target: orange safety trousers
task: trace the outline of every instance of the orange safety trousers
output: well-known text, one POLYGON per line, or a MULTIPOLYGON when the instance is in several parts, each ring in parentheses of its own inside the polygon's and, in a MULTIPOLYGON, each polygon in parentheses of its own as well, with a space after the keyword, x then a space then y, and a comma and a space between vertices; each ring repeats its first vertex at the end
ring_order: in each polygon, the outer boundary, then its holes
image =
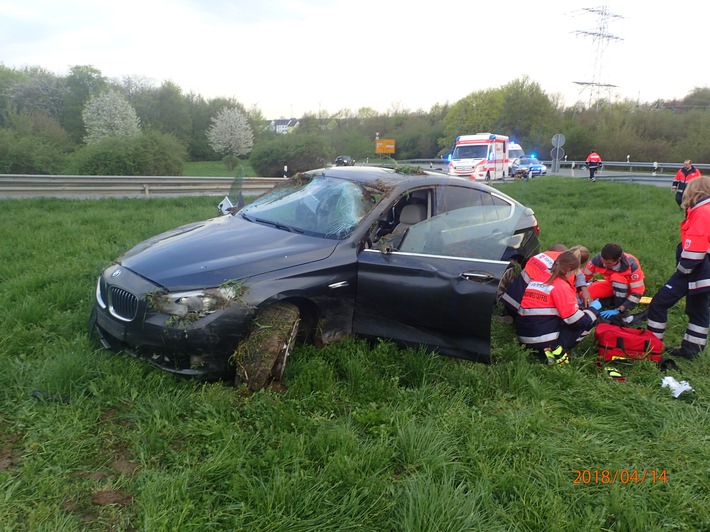
POLYGON ((590 283, 588 287, 590 295, 592 299, 601 299, 615 297, 620 297, 623 299, 629 296, 628 279, 625 275, 614 273, 607 278, 590 283), (622 285, 626 286, 625 294, 623 295, 614 292, 614 282, 617 286, 622 285))

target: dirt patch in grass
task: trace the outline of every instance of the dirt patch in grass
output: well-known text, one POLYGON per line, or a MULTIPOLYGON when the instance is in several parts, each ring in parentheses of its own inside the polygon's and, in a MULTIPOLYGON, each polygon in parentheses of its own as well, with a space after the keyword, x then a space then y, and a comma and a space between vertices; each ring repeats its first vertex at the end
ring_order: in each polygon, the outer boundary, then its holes
POLYGON ((125 506, 130 506, 133 502, 133 496, 129 493, 118 490, 101 490, 103 491, 94 492, 91 497, 92 504, 100 506, 114 505, 125 506))
POLYGON ((15 448, 16 444, 20 437, 16 435, 5 436, 4 434, 0 440, 0 472, 9 470, 17 466, 21 463, 22 457, 21 452, 15 448))
POLYGON ((138 469, 138 465, 134 462, 122 457, 120 457, 112 462, 112 467, 118 472, 123 475, 131 476, 136 473, 138 469))

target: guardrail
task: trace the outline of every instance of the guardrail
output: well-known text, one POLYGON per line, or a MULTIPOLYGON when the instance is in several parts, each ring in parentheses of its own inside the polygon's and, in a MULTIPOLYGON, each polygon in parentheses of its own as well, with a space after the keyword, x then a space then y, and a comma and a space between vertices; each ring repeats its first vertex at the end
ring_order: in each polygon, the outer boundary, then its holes
MULTIPOLYGON (((626 162, 612 161, 603 161, 603 168, 622 170, 633 172, 642 171, 652 173, 669 173, 673 175, 684 165, 680 163, 628 161, 626 162)), ((560 168, 568 167, 574 169, 580 169, 586 165, 586 161, 560 161, 560 168)), ((706 173, 710 172, 710 164, 699 164, 693 163, 702 173, 706 173)), ((544 164, 550 166, 552 161, 545 161, 544 164)))
MULTIPOLYGON (((0 198, 57 197, 87 198, 116 197, 186 196, 195 195, 224 196, 232 192, 236 177, 162 176, 71 176, 12 174, 0 174, 0 198)), ((671 174, 659 175, 662 171, 651 163, 604 162, 604 169, 596 176, 602 180, 627 181, 665 186, 670 185, 678 165, 663 163, 664 168, 674 170, 671 174)), ((284 180, 280 178, 247 177, 241 178, 241 189, 244 196, 258 196, 284 180)), ((418 165, 425 169, 445 172, 447 162, 442 159, 416 159, 396 162, 399 164, 418 165)), ((583 162, 562 161, 559 176, 583 177, 587 174, 583 167, 583 162)), ((373 166, 394 166, 394 161, 375 160, 361 163, 373 166)), ((699 168, 710 171, 710 165, 695 165, 699 168)), ((550 167, 550 161, 544 163, 550 167)))
MULTIPOLYGON (((182 196, 197 195, 221 196, 229 194, 237 178, 229 177, 154 176, 64 176, 0 174, 0 197, 9 198, 44 197, 64 197, 87 198, 112 196, 117 197, 182 196)), ((256 196, 268 191, 276 184, 284 181, 284 178, 241 178, 241 189, 244 196, 256 196)))
MULTIPOLYGON (((675 175, 678 169, 682 167, 683 163, 659 162, 625 161, 603 161, 603 167, 609 170, 627 171, 630 172, 647 172, 650 174, 668 173, 675 175)), ((447 159, 437 158, 431 159, 420 159, 402 160, 396 161, 396 164, 403 164, 420 166, 426 168, 446 167, 448 163, 447 159)), ((565 161, 560 161, 560 169, 575 170, 583 170, 586 166, 586 161, 578 161, 569 160, 565 161)), ((364 161, 358 161, 357 164, 362 164, 372 166, 386 166, 391 167, 395 165, 393 160, 371 158, 364 161)), ((702 172, 710 174, 710 164, 696 163, 692 164, 702 172)), ((552 161, 537 158, 548 167, 548 172, 552 165, 552 161)))

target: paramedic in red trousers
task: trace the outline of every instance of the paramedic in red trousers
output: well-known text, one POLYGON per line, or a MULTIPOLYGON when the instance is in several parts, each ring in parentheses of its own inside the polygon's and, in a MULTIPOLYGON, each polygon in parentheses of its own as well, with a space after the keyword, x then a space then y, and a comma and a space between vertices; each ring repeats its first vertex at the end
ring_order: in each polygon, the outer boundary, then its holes
POLYGON ((675 194, 675 199, 679 206, 681 206, 681 204, 683 193, 688 183, 694 179, 701 176, 700 171, 692 165, 692 160, 686 160, 681 168, 676 173, 671 189, 675 194))
POLYGON ((595 174, 602 164, 602 160, 595 150, 591 150, 591 151, 586 160, 587 167, 589 171, 589 181, 594 182, 595 180, 595 174))
POLYGON ((607 320, 632 310, 637 306, 645 290, 644 274, 637 258, 630 254, 624 252, 619 244, 609 243, 602 248, 601 252, 594 256, 583 269, 583 271, 588 282, 597 274, 603 275, 603 279, 594 281, 589 284, 589 293, 592 299, 598 299, 603 306, 609 309, 601 311, 601 317, 607 320))
MULTIPOLYGON (((563 244, 554 244, 549 249, 534 256, 529 259, 520 273, 510 285, 502 296, 501 301, 507 313, 515 319, 527 285, 533 280, 545 280, 549 278, 553 263, 563 251, 567 251, 567 247, 563 244)), ((592 299, 589 293, 585 276, 582 271, 578 270, 575 281, 575 285, 580 299, 586 308, 592 299)), ((586 264, 590 256, 588 249, 580 245, 570 248, 578 257, 582 266, 586 264)))
POLYGON ((689 182, 684 192, 681 206, 686 210, 686 218, 680 225, 681 241, 677 250, 677 269, 653 298, 648 310, 648 319, 647 328, 662 340, 667 327, 668 310, 685 296, 685 312, 688 317, 688 325, 680 347, 667 349, 670 355, 690 359, 697 358, 705 348, 710 324, 710 257, 708 253, 710 249, 710 178, 700 177, 689 182))
POLYGON ((519 342, 537 353, 540 358, 550 364, 561 364, 569 362, 569 350, 583 340, 596 323, 600 306, 599 301, 593 301, 587 309, 581 310, 578 304, 576 291, 573 285, 575 273, 580 268, 580 261, 573 251, 569 250, 559 255, 552 266, 550 276, 542 281, 531 281, 526 288, 515 323, 515 327, 519 342))

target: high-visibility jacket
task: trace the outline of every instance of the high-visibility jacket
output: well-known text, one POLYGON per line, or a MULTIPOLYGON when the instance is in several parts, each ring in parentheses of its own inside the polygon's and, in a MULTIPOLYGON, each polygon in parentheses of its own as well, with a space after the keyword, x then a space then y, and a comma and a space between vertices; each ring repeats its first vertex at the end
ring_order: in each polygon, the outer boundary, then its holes
POLYGON ((599 167, 602 162, 602 160, 600 156, 595 152, 589 154, 586 160, 588 166, 596 168, 599 167))
MULTIPOLYGON (((551 269, 555 261, 562 252, 560 251, 544 251, 532 257, 526 262, 525 266, 518 277, 513 281, 501 298, 503 303, 510 311, 515 312, 519 307, 526 288, 531 281, 545 281, 551 276, 551 269)), ((586 285, 586 280, 584 275, 581 271, 577 271, 575 284, 578 289, 586 285)))
POLYGON ((682 194, 686 187, 688 182, 698 177, 701 177, 701 172, 692 165, 688 170, 684 166, 678 170, 672 183, 672 188, 675 189, 682 194))
POLYGON ((710 197, 687 209, 687 217, 680 225, 681 237, 681 251, 677 266, 678 272, 689 276, 688 290, 692 293, 697 293, 710 291, 710 257, 707 253, 710 249, 710 197))
POLYGON ((597 318, 593 310, 589 309, 581 310, 577 302, 575 290, 567 279, 555 278, 550 285, 539 281, 533 281, 528 284, 521 302, 516 321, 516 332, 521 343, 533 347, 555 346, 559 337, 561 328, 566 326, 578 329, 583 335, 593 325, 597 318))
POLYGON ((637 258, 632 255, 623 252, 619 263, 611 268, 606 268, 603 263, 600 252, 587 262, 583 270, 587 281, 591 280, 595 274, 601 274, 605 280, 613 285, 614 296, 624 302, 617 306, 623 305, 626 310, 631 310, 637 306, 645 290, 644 273, 637 258))

